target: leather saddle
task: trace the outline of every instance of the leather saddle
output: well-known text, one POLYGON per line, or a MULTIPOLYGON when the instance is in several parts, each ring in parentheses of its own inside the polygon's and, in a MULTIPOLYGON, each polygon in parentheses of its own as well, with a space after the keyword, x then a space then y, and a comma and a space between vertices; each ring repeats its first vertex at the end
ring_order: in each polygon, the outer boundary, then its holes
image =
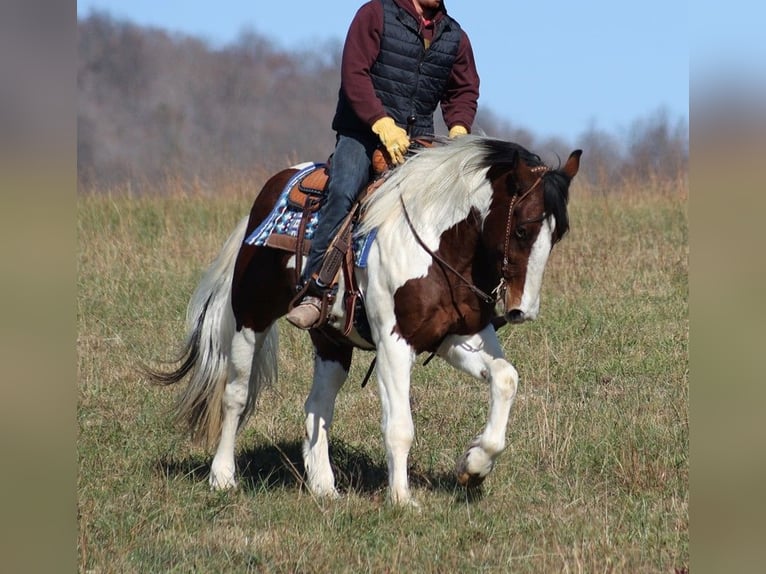
MULTIPOLYGON (((358 289, 355 277, 352 243, 352 233, 354 224, 360 215, 362 201, 385 181, 392 167, 390 157, 384 149, 376 149, 372 155, 371 181, 358 196, 349 213, 340 226, 336 235, 330 243, 317 276, 322 283, 331 287, 323 298, 319 326, 325 323, 336 295, 341 270, 345 281, 344 303, 346 316, 343 334, 348 335, 354 323, 354 317, 361 294, 358 289)), ((329 177, 330 158, 327 164, 311 171, 294 183, 288 191, 288 206, 302 213, 296 237, 272 233, 266 240, 266 244, 295 254, 296 279, 300 277, 303 259, 309 252, 311 241, 306 238, 306 228, 312 214, 319 210, 324 198, 329 177)), ((297 294, 291 303, 290 308, 302 299, 308 286, 304 286, 297 294)), ((432 145, 431 141, 415 140, 413 145, 423 147, 432 145)))
MULTIPOLYGON (((331 161, 331 157, 327 164, 311 172, 295 183, 288 193, 288 203, 292 208, 312 213, 318 210, 325 192, 329 177, 328 169, 331 161)), ((373 152, 372 163, 372 175, 371 184, 373 183, 391 168, 389 162, 390 158, 384 150, 378 149, 373 152)), ((363 192, 362 196, 367 195, 363 192)))
MULTIPOLYGON (((308 255, 310 248, 311 240, 306 238, 306 227, 312 214, 319 210, 323 202, 329 178, 329 168, 331 156, 326 165, 321 165, 294 183, 288 191, 287 201, 289 209, 302 213, 301 220, 296 237, 276 233, 272 233, 266 240, 266 245, 296 254, 296 269, 300 275, 302 258, 308 255)), ((351 215, 357 212, 357 204, 382 182, 382 177, 391 167, 390 158, 385 150, 378 149, 373 153, 372 162, 372 176, 369 184, 358 197, 351 211, 351 215)), ((348 226, 344 223, 340 228, 339 235, 348 226)))
POLYGON ((288 192, 288 204, 294 209, 300 210, 305 213, 312 213, 318 210, 324 196, 329 177, 328 168, 326 165, 308 173, 304 178, 297 181, 288 192))

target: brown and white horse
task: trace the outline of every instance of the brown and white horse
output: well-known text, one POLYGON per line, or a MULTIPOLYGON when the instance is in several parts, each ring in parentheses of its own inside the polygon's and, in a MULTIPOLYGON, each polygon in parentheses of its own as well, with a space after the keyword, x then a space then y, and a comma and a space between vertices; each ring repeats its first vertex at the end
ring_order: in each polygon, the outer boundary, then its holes
MULTIPOLYGON (((454 367, 490 384, 489 415, 485 425, 456 463, 458 482, 469 487, 482 483, 505 445, 506 427, 518 384, 518 372, 505 358, 494 327, 500 322, 519 323, 538 316, 543 275, 551 248, 569 229, 567 205, 570 182, 578 171, 581 150, 574 151, 562 168, 547 168, 538 157, 517 144, 478 136, 465 136, 447 144, 423 149, 396 170, 365 202, 360 234, 376 230, 366 268, 356 268, 355 274, 369 326, 368 338, 353 330, 343 337, 345 310, 339 295, 331 312, 329 326, 309 332, 315 349, 313 384, 305 405, 305 438, 303 452, 308 486, 317 495, 338 496, 327 445, 336 397, 347 376, 354 347, 375 351, 391 502, 414 505, 408 484, 407 458, 415 434, 410 407, 410 372, 417 353, 433 351, 454 367)), ((274 174, 257 196, 249 216, 240 222, 197 287, 187 309, 188 334, 178 368, 171 372, 151 371, 152 380, 166 385, 190 378, 179 398, 177 414, 198 441, 217 447, 208 481, 214 490, 236 486, 234 451, 237 432, 253 412, 260 391, 277 377, 278 319, 286 313, 297 283, 294 254, 242 241, 269 215, 296 167, 274 174)), ((345 291, 342 278, 338 293, 345 291)))

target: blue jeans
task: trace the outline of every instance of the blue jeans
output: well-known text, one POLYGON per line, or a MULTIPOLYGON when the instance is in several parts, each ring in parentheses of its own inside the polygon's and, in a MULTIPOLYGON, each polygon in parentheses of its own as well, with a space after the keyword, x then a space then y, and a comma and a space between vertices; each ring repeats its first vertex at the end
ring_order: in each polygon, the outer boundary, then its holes
POLYGON ((371 155, 379 143, 374 134, 354 133, 338 134, 336 139, 336 146, 331 161, 325 201, 321 208, 319 222, 315 231, 311 246, 301 278, 301 283, 304 284, 311 278, 312 274, 319 271, 325 253, 341 224, 350 211, 359 193, 370 180, 371 155))

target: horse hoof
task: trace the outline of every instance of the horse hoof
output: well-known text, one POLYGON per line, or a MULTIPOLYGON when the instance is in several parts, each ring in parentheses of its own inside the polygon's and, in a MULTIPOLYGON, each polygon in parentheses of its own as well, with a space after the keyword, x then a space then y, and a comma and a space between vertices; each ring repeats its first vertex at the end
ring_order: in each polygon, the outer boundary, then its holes
POLYGON ((217 481, 215 482, 210 481, 210 491, 222 491, 235 490, 237 486, 236 481, 220 482, 217 481))
MULTIPOLYGON (((494 466, 493 461, 489 460, 484 461, 484 468, 478 471, 474 470, 469 470, 469 455, 472 451, 469 448, 458 460, 456 464, 456 478, 459 485, 468 489, 478 488, 484 481, 487 476, 494 466)), ((476 463, 476 459, 472 462, 476 463)))
POLYGON ((421 508, 420 504, 408 493, 406 494, 396 494, 392 492, 389 495, 388 500, 391 505, 400 508, 404 508, 411 509, 419 511, 421 508))
POLYGON ((313 488, 311 490, 314 495, 319 499, 331 501, 335 500, 339 500, 341 497, 340 493, 334 488, 323 488, 319 489, 313 488))
POLYGON ((396 507, 415 511, 420 513, 421 509, 421 506, 419 502, 413 498, 412 497, 402 500, 391 500, 392 505, 396 507))
POLYGON ((209 479, 210 491, 219 491, 232 490, 237 487, 237 483, 233 476, 218 476, 211 474, 209 479))
POLYGON ((474 489, 480 487, 485 480, 486 476, 482 476, 475 474, 468 473, 467 471, 457 472, 457 481, 460 486, 470 489, 474 489))

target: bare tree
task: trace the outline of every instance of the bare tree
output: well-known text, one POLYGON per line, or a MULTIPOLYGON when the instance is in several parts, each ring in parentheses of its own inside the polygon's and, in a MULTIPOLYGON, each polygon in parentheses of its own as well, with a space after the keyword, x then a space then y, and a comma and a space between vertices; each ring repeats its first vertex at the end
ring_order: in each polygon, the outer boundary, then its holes
MULTIPOLYGON (((258 170, 274 171, 301 160, 323 161, 333 151, 335 135, 331 129, 340 81, 341 44, 335 40, 308 50, 286 52, 255 32, 245 32, 232 44, 215 49, 196 38, 114 20, 106 13, 95 13, 78 22, 78 174, 81 182, 92 186, 125 182, 150 190, 163 178, 213 182, 219 177, 258 170)), ((667 112, 660 109, 655 115, 635 121, 627 140, 591 127, 579 140, 578 145, 586 150, 582 168, 588 179, 607 188, 623 178, 673 177, 688 164, 688 130, 684 122, 672 123, 667 112)), ((557 137, 539 140, 532 131, 498 116, 493 110, 480 105, 473 131, 513 141, 538 152, 546 162, 554 164, 574 147, 557 137)), ((447 134, 440 113, 436 113, 436 134, 447 134)))
POLYGON ((633 123, 628 140, 627 154, 623 168, 623 177, 634 180, 671 179, 686 171, 688 162, 688 130, 684 121, 673 125, 665 108, 660 108, 649 117, 637 120, 633 123))

